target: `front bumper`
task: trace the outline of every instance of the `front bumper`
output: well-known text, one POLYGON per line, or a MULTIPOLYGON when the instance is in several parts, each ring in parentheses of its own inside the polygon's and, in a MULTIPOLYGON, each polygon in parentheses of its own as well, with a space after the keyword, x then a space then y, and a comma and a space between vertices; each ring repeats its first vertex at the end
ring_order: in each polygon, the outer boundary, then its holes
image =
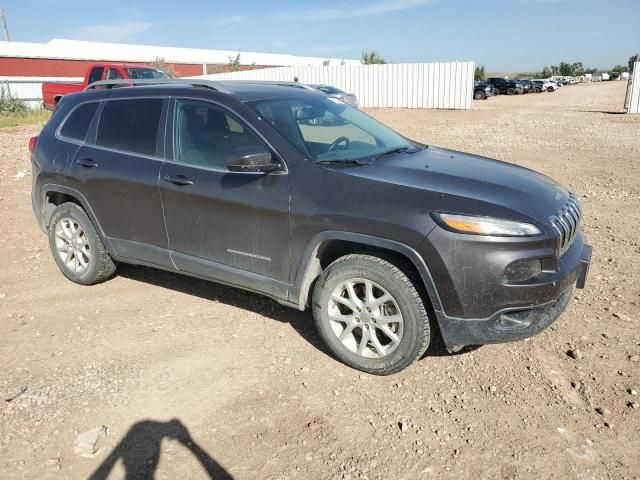
POLYGON ((507 284, 502 280, 505 266, 520 258, 548 258, 550 251, 544 240, 496 243, 483 241, 476 236, 467 236, 469 240, 459 240, 456 246, 447 248, 446 244, 455 245, 451 238, 452 233, 436 229, 429 237, 428 244, 433 247, 431 259, 436 258, 434 253, 438 251, 441 262, 432 261, 433 275, 443 311, 436 311, 443 340, 449 349, 455 350, 463 346, 506 342, 526 338, 536 334, 555 321, 570 301, 572 288, 584 288, 588 273, 592 249, 585 243, 583 235, 579 233, 571 246, 561 258, 557 259, 554 268, 543 272, 530 280, 519 284, 507 284))

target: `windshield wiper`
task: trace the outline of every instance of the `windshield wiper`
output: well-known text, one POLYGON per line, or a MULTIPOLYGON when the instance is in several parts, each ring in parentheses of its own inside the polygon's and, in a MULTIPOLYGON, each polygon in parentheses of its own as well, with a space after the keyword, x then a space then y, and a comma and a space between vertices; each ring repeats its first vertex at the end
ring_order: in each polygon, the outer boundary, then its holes
POLYGON ((414 153, 421 150, 421 148, 417 147, 410 147, 406 146, 404 147, 398 147, 392 148, 386 151, 382 152, 374 157, 376 160, 388 155, 390 155, 396 153, 410 153, 408 154, 414 153))
POLYGON ((356 159, 326 159, 324 160, 317 160, 316 163, 323 164, 333 164, 354 165, 368 165, 371 163, 356 159))

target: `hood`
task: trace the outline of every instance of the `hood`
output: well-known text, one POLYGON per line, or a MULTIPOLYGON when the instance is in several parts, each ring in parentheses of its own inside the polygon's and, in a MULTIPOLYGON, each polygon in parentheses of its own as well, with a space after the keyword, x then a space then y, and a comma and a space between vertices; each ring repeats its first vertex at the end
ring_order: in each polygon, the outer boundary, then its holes
POLYGON ((423 190, 430 209, 461 213, 496 216, 496 210, 504 210, 501 214, 513 219, 527 218, 547 226, 551 215, 555 214, 568 200, 569 192, 553 180, 535 171, 509 163, 484 157, 436 147, 429 147, 421 151, 409 154, 403 153, 381 159, 369 165, 342 169, 344 173, 369 179, 423 190))

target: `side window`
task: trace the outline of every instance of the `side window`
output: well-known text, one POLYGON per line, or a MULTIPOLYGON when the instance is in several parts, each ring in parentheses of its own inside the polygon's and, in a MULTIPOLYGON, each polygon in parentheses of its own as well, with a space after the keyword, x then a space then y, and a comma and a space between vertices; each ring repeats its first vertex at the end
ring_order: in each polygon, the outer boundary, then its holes
POLYGON ((174 156, 176 161, 190 165, 226 169, 227 161, 238 148, 249 146, 263 146, 261 140, 238 120, 221 108, 206 102, 177 99, 176 103, 174 123, 174 156))
POLYGON ((124 78, 120 72, 117 69, 113 68, 109 68, 107 73, 106 80, 118 79, 122 79, 124 78))
POLYGON ((125 100, 112 100, 107 102, 102 111, 98 127, 96 144, 100 146, 149 155, 156 155, 156 144, 163 102, 163 99, 129 99, 125 100))
POLYGON ((99 81, 103 78, 102 77, 104 71, 104 67, 94 67, 91 71, 89 76, 88 83, 90 84, 94 82, 99 81))
POLYGON ((91 122, 99 104, 98 102, 89 102, 81 105, 74 109, 64 122, 63 126, 60 130, 60 134, 64 137, 81 141, 84 141, 91 122))

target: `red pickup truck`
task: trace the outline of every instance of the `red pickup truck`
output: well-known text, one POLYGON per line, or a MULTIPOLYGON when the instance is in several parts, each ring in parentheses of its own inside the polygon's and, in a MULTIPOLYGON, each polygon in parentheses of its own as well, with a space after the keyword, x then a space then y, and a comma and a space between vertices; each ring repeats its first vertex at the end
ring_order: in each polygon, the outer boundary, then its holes
POLYGON ((65 95, 81 91, 88 85, 101 80, 122 79, 149 79, 170 78, 167 74, 160 70, 151 66, 107 63, 91 64, 86 73, 83 83, 46 82, 42 84, 42 95, 44 107, 49 110, 54 111, 60 99, 65 95))

